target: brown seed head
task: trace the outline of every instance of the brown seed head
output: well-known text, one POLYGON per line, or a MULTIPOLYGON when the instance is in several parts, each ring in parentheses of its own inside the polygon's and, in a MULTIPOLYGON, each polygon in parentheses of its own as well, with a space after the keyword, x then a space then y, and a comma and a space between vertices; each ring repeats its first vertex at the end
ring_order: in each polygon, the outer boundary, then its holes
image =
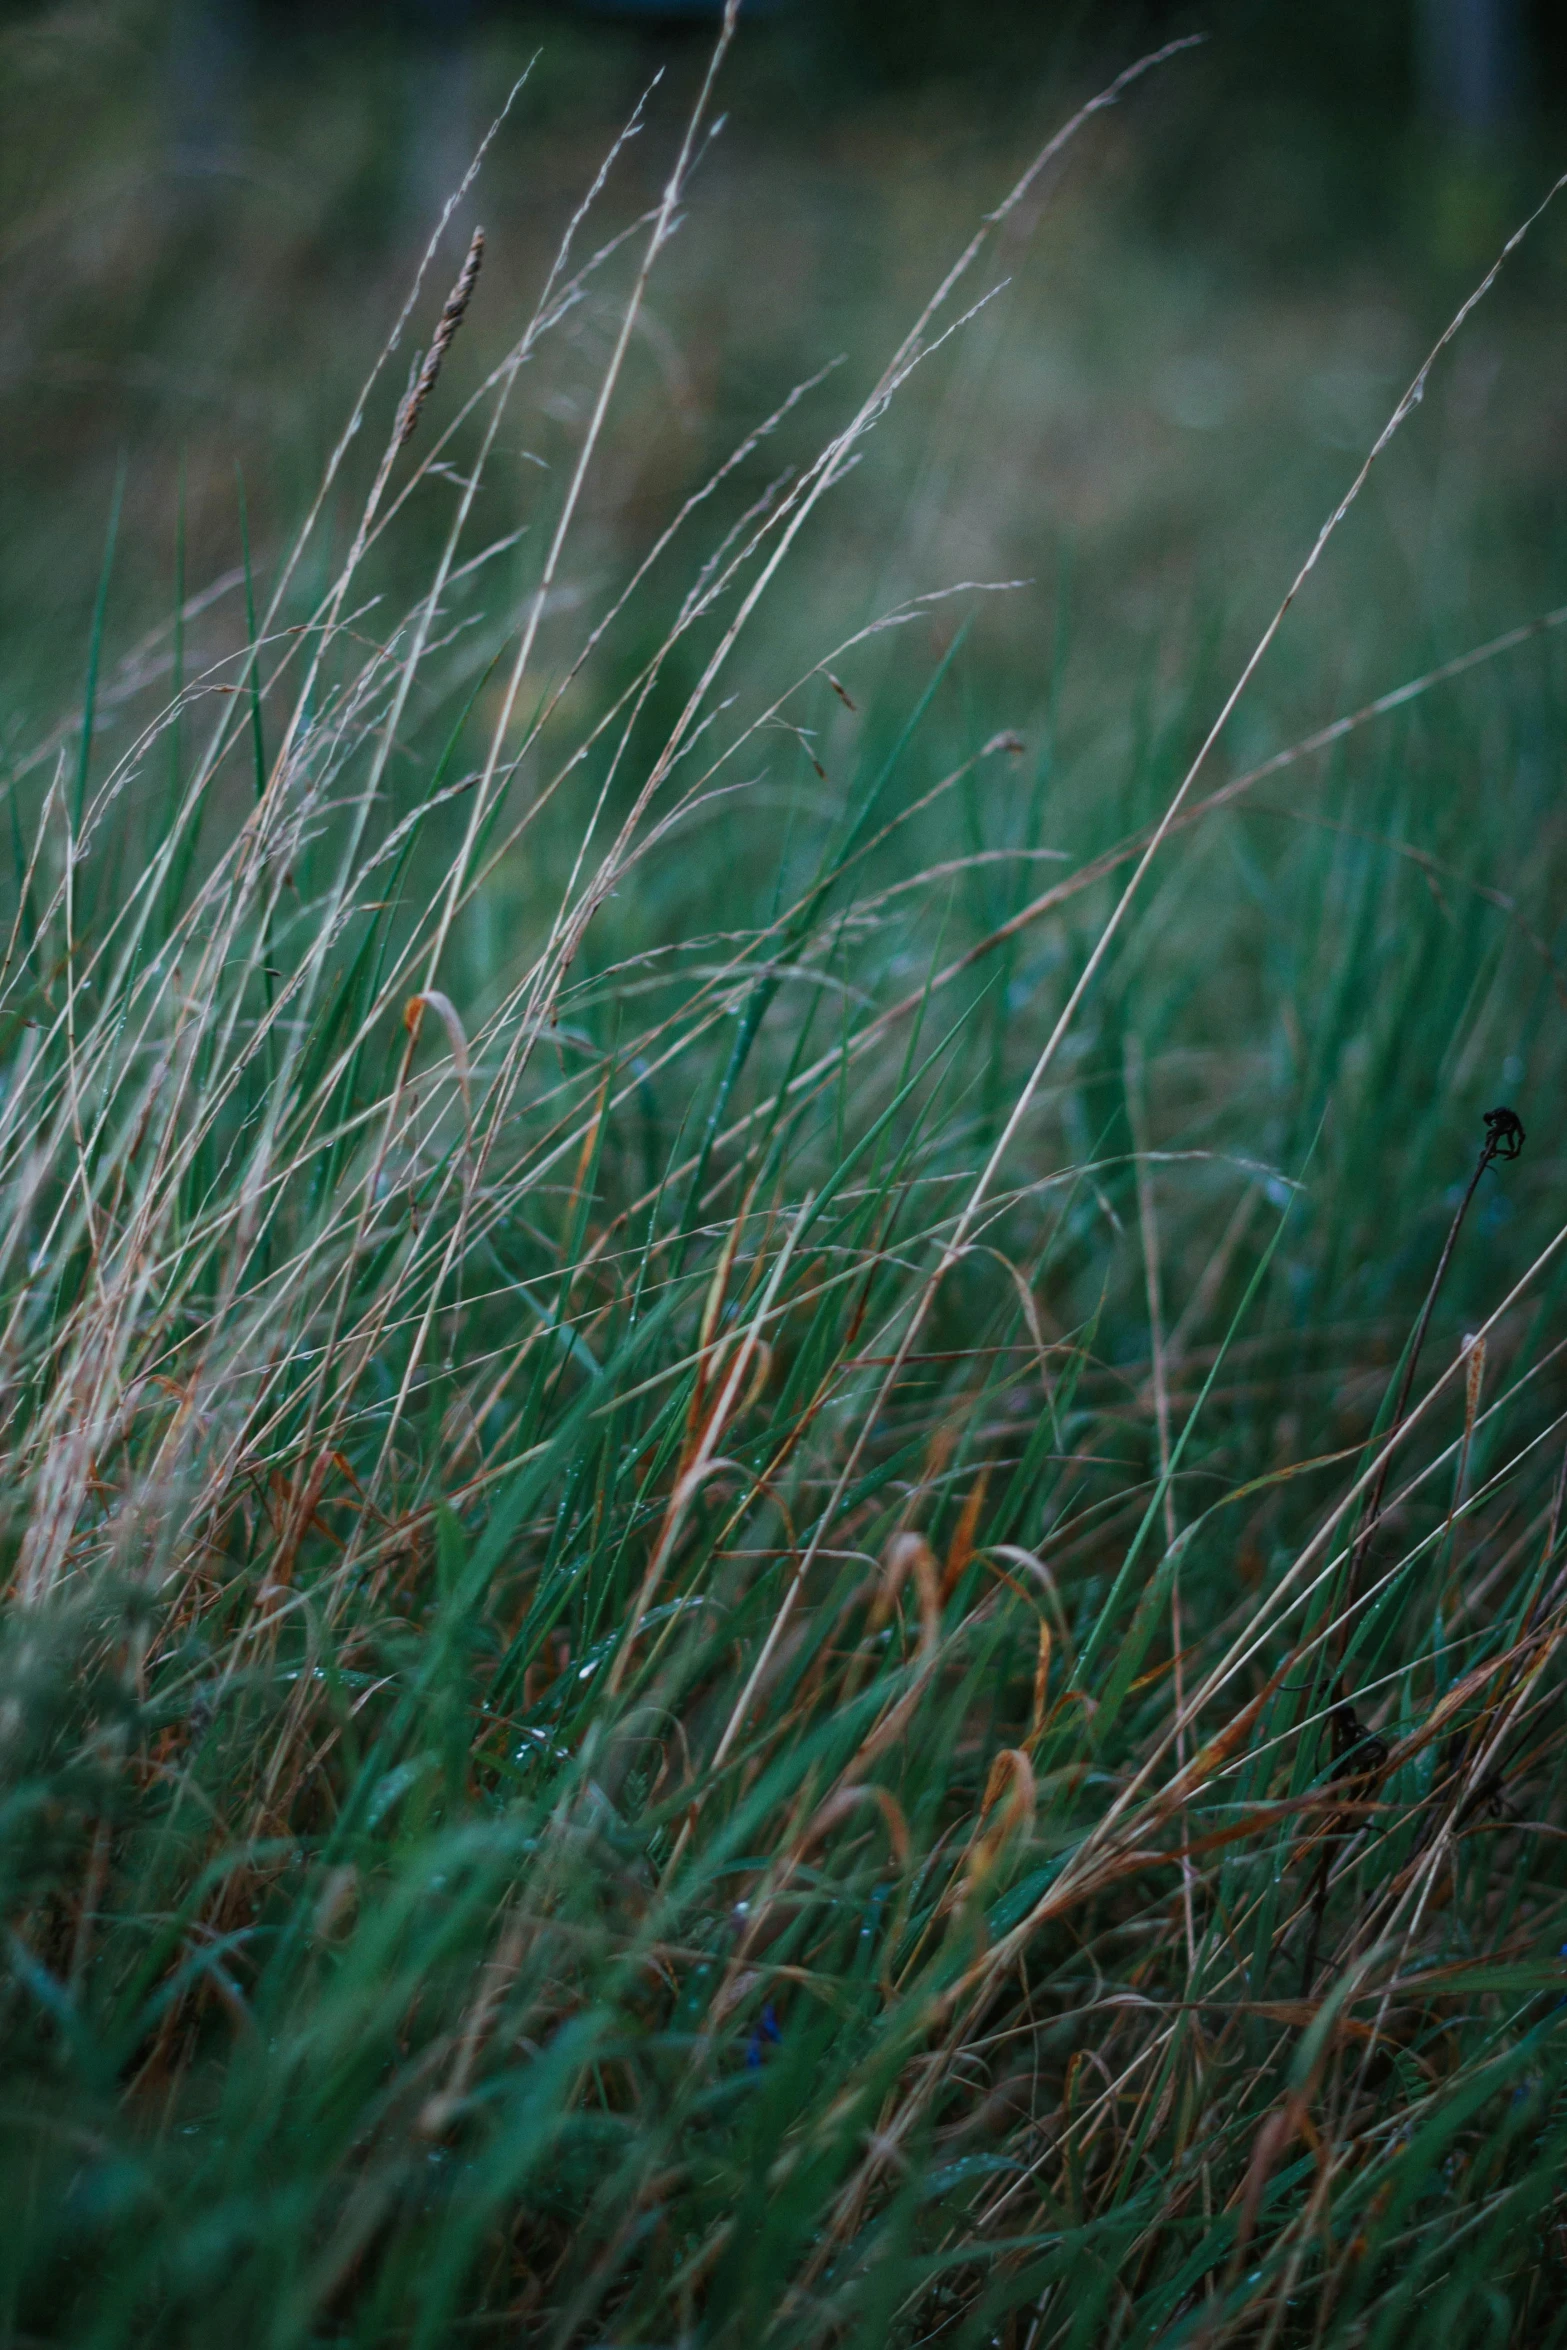
POLYGON ((468 307, 482 262, 485 244, 483 228, 475 229, 465 261, 444 307, 432 343, 418 375, 402 404, 397 425, 397 446, 401 446, 412 436, 422 408, 434 387, 447 352, 468 307))

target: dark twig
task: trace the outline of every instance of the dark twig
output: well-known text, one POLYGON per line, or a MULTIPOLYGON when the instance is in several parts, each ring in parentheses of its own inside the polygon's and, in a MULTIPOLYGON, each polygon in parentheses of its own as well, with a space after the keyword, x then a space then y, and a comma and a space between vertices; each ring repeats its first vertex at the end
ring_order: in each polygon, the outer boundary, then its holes
MULTIPOLYGON (((1327 1777, 1330 1784, 1344 1786, 1349 1801, 1357 1801, 1372 1785, 1387 1761, 1388 1750, 1384 1741, 1364 1725, 1350 1704, 1340 1694, 1328 1710, 1327 1724, 1333 1739, 1333 1761, 1327 1777)), ((1332 1859, 1353 1823, 1352 1815, 1337 1812, 1324 1824, 1322 1853, 1312 1894, 1311 1923, 1299 1997, 1307 1998, 1316 1972, 1332 1859)))
MULTIPOLYGON (((1335 1765, 1330 1778, 1352 1782, 1357 1790, 1386 1760, 1386 1746, 1358 1722, 1343 1684, 1343 1664, 1364 1561, 1379 1524, 1394 1446, 1403 1421, 1431 1317, 1467 1211, 1486 1169, 1498 1158, 1517 1159, 1527 1136, 1516 1111, 1501 1105, 1484 1113, 1486 1136, 1471 1179, 1458 1206, 1411 1339, 1383 1449, 1381 1465, 1369 1491, 1345 1575, 1338 1611, 1338 1654, 1328 1718, 1334 1737, 1335 1765)), ((1307 1998, 1316 1973, 1332 1860, 1346 1830, 1337 1820, 1324 1827, 1323 1846, 1313 1890, 1310 1928, 1299 1996, 1307 1998)))
POLYGON ((1341 1608, 1340 1661, 1347 1641, 1349 1619, 1353 1612, 1363 1562, 1378 1525, 1394 1447, 1403 1420, 1430 1320, 1462 1225, 1482 1176, 1495 1158, 1517 1159, 1526 1136, 1521 1122, 1512 1109, 1503 1107, 1483 1113, 1487 1132, 1473 1175, 1455 1214, 1413 1335, 1384 1447, 1384 1458, 1369 1493, 1347 1572, 1341 1608))

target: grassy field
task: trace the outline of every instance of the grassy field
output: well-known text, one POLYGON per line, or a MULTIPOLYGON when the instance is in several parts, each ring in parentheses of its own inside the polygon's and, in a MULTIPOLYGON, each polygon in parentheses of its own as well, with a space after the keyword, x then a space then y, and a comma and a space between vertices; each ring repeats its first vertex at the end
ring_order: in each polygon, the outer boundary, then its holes
MULTIPOLYGON (((526 86, 401 294, 371 286, 387 347, 341 408, 318 488, 289 488, 325 396, 235 477, 174 431, 9 530, 4 967, 0 980, 0 1371, 6 1405, 0 2343, 98 2345, 1067 2345, 1546 2344, 1567 2336, 1567 1936, 1562 1128, 1567 621, 1556 479, 1567 217, 1547 211, 1503 270, 1444 245, 1403 290, 1369 262, 1276 285, 1173 259, 1139 218, 1138 148, 1171 122, 1183 49, 1005 172, 977 139, 868 221, 860 182, 804 231, 785 164, 710 144, 729 60, 628 106, 629 142, 560 195, 564 131, 530 194, 526 86)), ((321 330, 326 391, 355 351, 282 302, 259 415, 321 330)))

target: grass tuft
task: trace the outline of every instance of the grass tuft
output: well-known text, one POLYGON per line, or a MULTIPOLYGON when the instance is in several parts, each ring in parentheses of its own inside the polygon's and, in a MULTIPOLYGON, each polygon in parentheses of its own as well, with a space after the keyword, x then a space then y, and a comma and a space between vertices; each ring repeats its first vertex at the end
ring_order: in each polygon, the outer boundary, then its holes
POLYGON ((1436 661, 1413 629, 1405 680, 1197 789, 1314 568, 1496 269, 1442 334, 1236 670, 1210 649, 1138 719, 990 705, 973 651, 1001 582, 929 588, 844 623, 788 607, 791 550, 838 520, 907 383, 972 314, 966 282, 1047 164, 1179 41, 1124 73, 1042 149, 806 463, 765 474, 767 439, 829 397, 824 377, 787 394, 611 591, 575 553, 655 271, 692 194, 734 6, 656 202, 601 230, 619 147, 575 212, 523 329, 388 497, 476 285, 483 232, 391 417, 375 371, 297 540, 256 573, 240 494, 241 568, 187 597, 180 519, 172 676, 144 646, 100 693, 107 557, 81 717, 13 760, 0 1022, 0 1364, 8 1426, 0 1669, 5 2341, 102 2345, 540 2343, 1123 2345, 1554 2341, 1562 2333, 1567 2052, 1563 2029, 1564 1258, 1552 1121, 1561 813, 1496 745, 1560 737, 1560 609, 1436 661), (587 314, 573 464, 538 474, 527 536, 484 536, 486 469, 539 351, 587 314), (353 528, 332 535, 360 420, 386 428, 353 528), (1533 1144, 1480 1102, 1527 1045, 1533 1144), (399 601, 396 532, 429 530, 429 576, 399 601))

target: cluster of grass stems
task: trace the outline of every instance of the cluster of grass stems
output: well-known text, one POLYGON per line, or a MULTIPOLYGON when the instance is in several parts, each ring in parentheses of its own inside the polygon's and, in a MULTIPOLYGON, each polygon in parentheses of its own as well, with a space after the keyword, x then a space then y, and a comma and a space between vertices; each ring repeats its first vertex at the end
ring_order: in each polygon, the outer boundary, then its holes
POLYGON ((1318 788, 1326 756, 1551 643, 1558 613, 1445 663, 1221 784, 1211 749, 1296 591, 1232 683, 1146 753, 1147 819, 1072 790, 1070 757, 1000 712, 943 759, 941 679, 894 712, 871 659, 976 592, 880 611, 769 688, 752 640, 787 583, 789 551, 959 312, 1019 183, 814 462, 741 497, 730 529, 687 543, 766 451, 755 434, 570 648, 558 590, 629 341, 709 128, 710 75, 655 213, 586 250, 600 177, 508 359, 460 408, 449 392, 482 241, 396 409, 378 368, 266 596, 243 561, 244 636, 198 663, 199 596, 7 779, 15 862, 0 1005, 0 1374, 6 1402, 0 2341, 93 2344, 1008 2344, 1546 2342, 1561 2330, 1567 2053, 1560 2006, 1564 1420, 1557 1228, 1498 1271, 1502 1167, 1487 1166, 1403 1409, 1400 1356, 1481 1139, 1464 1041, 1560 994, 1549 949, 1430 850, 1389 858, 1340 827, 1304 839, 1300 904, 1254 868, 1272 938, 1296 923, 1313 1031, 1281 1106, 1227 1038, 1186 1060, 1162 1004, 1211 981, 1238 867, 1190 864, 1270 774, 1318 788), (475 526, 486 462, 540 345, 604 282, 620 306, 569 481, 542 477, 524 603, 495 610, 475 526), (415 492, 449 509, 434 577, 395 617, 373 580, 399 510, 415 492), (313 573, 367 419, 388 433, 347 552, 313 573), (780 744, 797 812, 778 838, 780 744), (107 764, 109 704, 133 732, 107 764))

